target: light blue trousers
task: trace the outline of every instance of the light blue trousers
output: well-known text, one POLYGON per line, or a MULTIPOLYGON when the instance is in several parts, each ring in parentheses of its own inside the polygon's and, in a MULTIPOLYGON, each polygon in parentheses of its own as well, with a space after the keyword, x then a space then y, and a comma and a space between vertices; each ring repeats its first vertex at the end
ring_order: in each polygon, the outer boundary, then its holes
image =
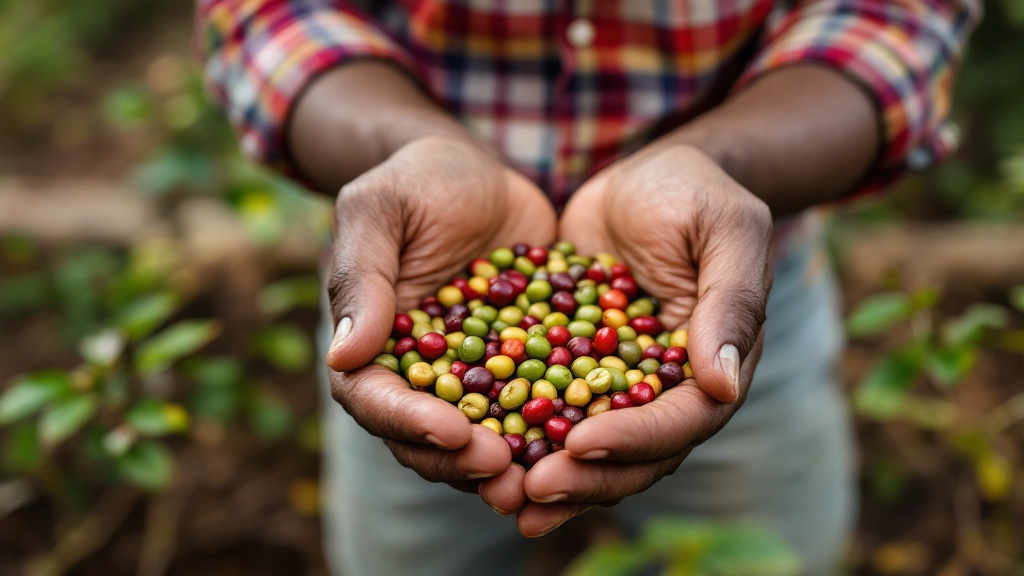
MULTIPOLYGON (((754 520, 786 538, 801 555, 808 576, 832 574, 842 554, 853 523, 856 505, 851 425, 839 377, 839 362, 843 344, 841 318, 835 280, 824 261, 819 231, 796 240, 789 238, 774 266, 774 285, 768 305, 765 348, 746 402, 724 429, 693 452, 676 472, 647 491, 628 498, 609 510, 633 534, 650 518, 672 512, 700 518, 754 520)), ((333 573, 343 576, 443 575, 488 574, 492 576, 521 574, 532 541, 520 536, 513 518, 500 517, 477 497, 440 484, 430 484, 396 462, 382 441, 365 433, 329 396, 325 370, 320 382, 324 400, 324 448, 325 550, 333 573)), ((323 350, 330 341, 329 321, 319 337, 323 350)))

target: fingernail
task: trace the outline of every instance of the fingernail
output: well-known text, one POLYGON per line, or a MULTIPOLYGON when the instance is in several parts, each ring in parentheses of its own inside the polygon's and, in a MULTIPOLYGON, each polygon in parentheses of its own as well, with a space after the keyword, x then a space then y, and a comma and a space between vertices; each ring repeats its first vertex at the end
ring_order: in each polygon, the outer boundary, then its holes
POLYGON ((568 499, 568 494, 564 493, 559 493, 535 499, 535 501, 541 503, 551 503, 564 501, 568 499))
POLYGON ((343 343, 351 332, 352 324, 352 320, 348 317, 344 317, 339 322, 328 353, 333 354, 343 343))
POLYGON ((505 512, 496 507, 492 506, 491 505, 492 510, 497 514, 500 516, 506 517, 513 513, 510 512, 505 512))
POLYGON ((432 434, 426 434, 425 438, 429 443, 441 448, 446 449, 450 449, 450 447, 444 443, 438 438, 432 434))
POLYGON ((739 398, 739 377, 740 363, 739 352, 735 345, 730 344, 726 344, 721 347, 717 359, 718 368, 728 375, 731 379, 734 390, 734 397, 739 398))
POLYGON ((490 478, 496 475, 492 473, 480 472, 474 472, 472 473, 467 473, 466 478, 470 480, 481 479, 486 478, 490 478))
POLYGON ((609 451, 605 449, 596 449, 585 453, 579 456, 580 459, 593 460, 605 459, 609 455, 609 451))

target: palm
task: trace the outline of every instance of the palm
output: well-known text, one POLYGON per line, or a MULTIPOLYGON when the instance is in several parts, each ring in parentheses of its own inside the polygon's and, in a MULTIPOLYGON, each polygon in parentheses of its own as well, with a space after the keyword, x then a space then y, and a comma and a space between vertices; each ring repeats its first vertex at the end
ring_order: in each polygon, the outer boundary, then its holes
POLYGON ((695 215, 689 201, 681 191, 659 185, 660 175, 635 169, 627 162, 595 176, 576 193, 564 212, 560 224, 560 237, 575 244, 580 253, 609 252, 618 256, 630 265, 639 284, 662 304, 660 317, 668 328, 684 324, 689 319, 697 300, 697 268, 692 251, 691 241, 695 215))
POLYGON ((498 164, 482 153, 468 147, 453 148, 447 143, 443 145, 430 144, 397 157, 388 163, 388 177, 406 200, 401 208, 407 217, 404 223, 395 289, 397 308, 403 310, 413 306, 462 270, 469 261, 498 247, 520 242, 542 245, 554 240, 556 218, 553 208, 540 191, 525 178, 498 164))

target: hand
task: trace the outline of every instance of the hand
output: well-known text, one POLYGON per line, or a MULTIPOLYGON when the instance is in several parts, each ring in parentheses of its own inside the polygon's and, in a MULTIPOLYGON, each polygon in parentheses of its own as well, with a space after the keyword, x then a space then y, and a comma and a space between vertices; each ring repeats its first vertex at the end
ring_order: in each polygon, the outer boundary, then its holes
MULTIPOLYGON (((542 193, 524 178, 473 146, 458 140, 424 139, 406 145, 381 164, 342 188, 337 197, 332 271, 328 289, 337 330, 326 360, 331 369, 332 395, 365 430, 384 439, 398 461, 430 481, 450 483, 461 489, 475 491, 478 478, 498 476, 510 471, 511 453, 506 441, 489 430, 471 424, 456 407, 432 395, 411 390, 404 379, 378 366, 363 367, 379 354, 391 332, 396 311, 411 309, 464 268, 469 261, 497 247, 523 241, 544 246, 555 239, 556 219, 552 206, 542 193)), ((522 468, 511 472, 520 479, 516 493, 521 494, 522 468)))
POLYGON ((763 320, 771 282, 768 255, 772 234, 772 218, 768 206, 729 177, 708 156, 693 148, 676 145, 655 144, 597 174, 579 190, 565 210, 560 225, 560 238, 573 242, 581 253, 612 252, 629 263, 639 284, 661 302, 660 318, 666 327, 689 326, 688 353, 695 378, 661 394, 654 403, 632 409, 605 413, 583 421, 570 432, 563 450, 543 459, 525 475, 524 490, 529 502, 518 514, 519 529, 526 535, 541 535, 595 504, 613 503, 626 496, 644 491, 665 475, 673 473, 692 449, 723 427, 743 401, 763 346, 763 320))

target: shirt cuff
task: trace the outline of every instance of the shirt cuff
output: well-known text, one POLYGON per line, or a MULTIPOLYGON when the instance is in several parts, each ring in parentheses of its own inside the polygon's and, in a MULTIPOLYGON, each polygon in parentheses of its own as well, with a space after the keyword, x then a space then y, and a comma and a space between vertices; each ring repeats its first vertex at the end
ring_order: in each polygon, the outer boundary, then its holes
POLYGON ((833 0, 814 3, 778 18, 766 31, 761 49, 738 83, 738 88, 773 70, 790 64, 814 62, 836 69, 862 87, 877 106, 883 143, 875 168, 857 188, 855 194, 873 191, 891 182, 908 169, 924 169, 956 149, 959 133, 947 119, 950 108, 952 74, 970 18, 968 1, 962 11, 931 9, 926 2, 917 2, 914 8, 893 8, 886 3, 843 0, 833 0))
POLYGON ((384 59, 399 65, 415 77, 419 76, 412 58, 393 40, 358 12, 315 3, 291 2, 280 3, 266 2, 263 7, 243 18, 239 18, 238 9, 229 7, 230 2, 214 6, 205 14, 208 42, 205 74, 215 96, 226 109, 232 123, 238 131, 243 152, 254 159, 275 168, 290 172, 285 145, 285 130, 292 108, 306 86, 319 74, 353 59, 370 58, 384 59))

